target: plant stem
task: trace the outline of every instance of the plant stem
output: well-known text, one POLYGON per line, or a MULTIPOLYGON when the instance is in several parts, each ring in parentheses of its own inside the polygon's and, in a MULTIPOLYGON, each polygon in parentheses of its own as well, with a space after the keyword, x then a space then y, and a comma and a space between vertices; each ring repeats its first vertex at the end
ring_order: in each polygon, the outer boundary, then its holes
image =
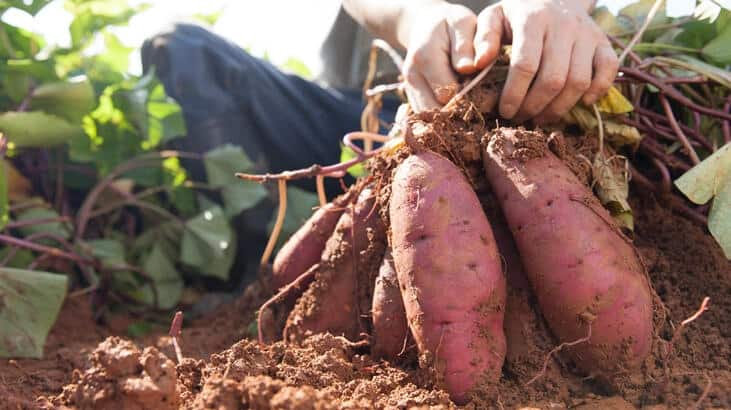
POLYGON ((687 53, 700 53, 702 50, 694 48, 679 46, 671 44, 659 43, 637 43, 633 48, 633 50, 642 52, 643 51, 668 50, 673 51, 677 51, 687 53))
POLYGON ((284 179, 279 179, 278 184, 279 204, 277 216, 275 223, 263 254, 260 261, 260 266, 266 266, 272 254, 282 228, 285 216, 286 216, 287 201, 286 180, 284 179))
POLYGON ((315 164, 307 168, 290 171, 285 171, 275 174, 252 174, 236 173, 237 177, 244 180, 262 183, 277 180, 291 180, 307 178, 311 178, 320 175, 331 177, 341 177, 345 174, 346 170, 352 166, 365 161, 381 152, 382 147, 368 152, 364 152, 352 142, 355 139, 371 139, 378 142, 386 142, 388 138, 378 134, 360 131, 346 134, 343 138, 343 143, 353 149, 357 156, 349 161, 344 162, 327 166, 315 164))
POLYGON ((52 256, 67 259, 81 264, 94 265, 96 264, 95 260, 85 258, 79 255, 63 251, 59 249, 38 244, 22 239, 17 238, 4 234, 0 234, 0 242, 3 242, 9 245, 23 248, 46 254, 50 254, 52 256))
POLYGON ((621 66, 623 62, 627 55, 639 41, 644 33, 647 29, 662 5, 664 4, 664 0, 655 0, 655 1, 647 15, 643 24, 638 31, 637 31, 619 57, 619 65, 621 66))
POLYGON ((670 85, 665 83, 662 79, 657 78, 651 75, 637 69, 625 66, 619 69, 624 75, 628 75, 639 79, 645 82, 653 85, 662 91, 666 96, 674 99, 675 100, 691 109, 710 116, 727 120, 731 120, 731 113, 724 112, 699 105, 686 97, 670 85))
POLYGON ((687 138, 680 127, 677 121, 670 105, 665 95, 661 93, 659 97, 668 119, 672 128, 685 148, 686 152, 692 160, 694 164, 700 163, 700 159, 687 138))

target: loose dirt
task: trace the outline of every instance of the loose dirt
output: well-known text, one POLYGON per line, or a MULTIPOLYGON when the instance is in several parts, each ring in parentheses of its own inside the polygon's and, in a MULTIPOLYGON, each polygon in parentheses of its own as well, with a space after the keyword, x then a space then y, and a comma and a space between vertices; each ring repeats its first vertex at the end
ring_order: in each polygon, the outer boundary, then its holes
MULTIPOLYGON (((174 356, 168 336, 153 335, 132 342, 117 338, 104 339, 126 327, 123 319, 106 327, 95 324, 88 302, 83 298, 68 299, 49 337, 44 360, 0 360, 0 407, 9 409, 65 406, 80 408, 278 408, 453 408, 446 393, 433 387, 411 360, 396 366, 371 359, 366 348, 353 348, 342 339, 327 335, 314 336, 298 348, 280 343, 259 347, 249 330, 256 307, 268 296, 264 282, 257 282, 237 301, 204 318, 185 324, 181 340, 185 361, 173 368, 174 356)), ((671 213, 656 200, 633 191, 633 205, 637 222, 635 242, 646 263, 652 280, 675 325, 696 311, 704 296, 711 297, 710 309, 685 328, 673 347, 666 371, 664 364, 666 348, 661 342, 641 372, 616 391, 604 391, 596 384, 572 373, 571 365, 560 357, 550 361, 546 375, 527 387, 525 383, 541 369, 544 354, 555 345, 539 322, 522 331, 537 333, 526 338, 539 342, 525 345, 523 353, 507 358, 497 400, 470 405, 479 408, 577 408, 581 409, 690 408, 705 394, 699 408, 731 408, 731 263, 725 260, 718 246, 702 228, 671 213)), ((661 336, 668 341, 672 335, 668 327, 661 336)))

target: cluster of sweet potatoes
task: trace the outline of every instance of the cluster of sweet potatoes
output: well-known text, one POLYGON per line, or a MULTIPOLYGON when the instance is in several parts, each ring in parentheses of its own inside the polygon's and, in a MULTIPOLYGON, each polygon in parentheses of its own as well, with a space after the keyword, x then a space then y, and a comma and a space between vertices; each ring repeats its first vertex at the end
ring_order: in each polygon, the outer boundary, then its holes
POLYGON ((377 183, 375 178, 357 183, 349 192, 320 208, 278 253, 273 266, 273 281, 279 288, 306 274, 310 283, 289 312, 283 334, 286 340, 295 342, 314 333, 329 332, 356 341, 366 339, 373 355, 394 361, 414 341, 423 367, 431 365, 454 401, 463 404, 476 391, 499 381, 506 355, 518 347, 520 331, 510 331, 518 305, 507 303, 508 286, 529 287, 535 295, 542 315, 557 342, 576 342, 564 350, 581 371, 604 380, 636 368, 650 352, 653 335, 653 301, 651 287, 637 252, 587 186, 549 148, 545 133, 511 128, 497 128, 486 132, 480 143, 484 174, 505 220, 489 220, 474 188, 459 165, 438 153, 410 144, 394 169, 377 183), (389 196, 387 201, 379 200, 383 191, 389 196))

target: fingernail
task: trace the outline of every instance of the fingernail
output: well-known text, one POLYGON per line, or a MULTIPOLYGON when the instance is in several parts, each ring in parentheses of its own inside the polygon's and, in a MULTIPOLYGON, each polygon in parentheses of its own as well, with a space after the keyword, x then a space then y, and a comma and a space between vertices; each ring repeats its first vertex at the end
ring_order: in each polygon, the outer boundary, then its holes
POLYGON ((479 45, 475 51, 475 57, 478 58, 482 57, 486 52, 487 54, 487 44, 483 43, 479 45))
POLYGON ((596 94, 586 94, 583 99, 583 100, 586 105, 590 105, 594 103, 597 99, 597 98, 596 94))
POLYGON ((467 57, 461 57, 457 62, 457 68, 460 69, 468 68, 472 66, 473 64, 473 60, 467 57))
POLYGON ((486 44, 480 44, 476 49, 475 59, 475 63, 476 63, 482 58, 484 54, 486 54, 488 47, 486 44))

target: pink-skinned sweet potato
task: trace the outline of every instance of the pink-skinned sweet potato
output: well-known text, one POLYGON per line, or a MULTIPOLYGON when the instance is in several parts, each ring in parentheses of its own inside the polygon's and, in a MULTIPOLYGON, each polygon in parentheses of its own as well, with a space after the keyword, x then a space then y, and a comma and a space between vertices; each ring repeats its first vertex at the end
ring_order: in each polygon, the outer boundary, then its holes
POLYGON ((408 333, 408 327, 398 280, 390 250, 387 250, 377 276, 373 293, 371 315, 372 313, 372 334, 373 340, 372 351, 373 357, 395 360, 404 349, 408 333))
POLYGON ((375 197, 371 189, 363 189, 356 202, 342 213, 333 233, 327 241, 313 282, 300 298, 289 315, 284 331, 285 340, 292 342, 301 341, 310 335, 327 332, 353 340, 357 339, 362 331, 368 331, 367 316, 370 305, 372 286, 385 250, 385 227, 376 209, 374 209, 375 197), (366 307, 364 300, 369 301, 366 307))
POLYGON ((410 156, 398 166, 393 180, 389 209, 392 251, 410 330, 417 344, 422 365, 434 365, 452 399, 461 404, 467 402, 474 391, 481 390, 499 379, 506 349, 503 327, 503 319, 506 295, 505 280, 492 231, 474 190, 457 167, 445 158, 431 152, 421 152, 410 156))
MULTIPOLYGON (((507 289, 506 307, 504 318, 504 327, 507 346, 504 368, 524 381, 529 380, 541 371, 546 355, 554 346, 554 341, 539 311, 518 250, 503 214, 493 196, 482 202, 496 241, 506 275, 507 289)), ((554 371, 549 367, 548 372, 554 371)))
POLYGON ((279 288, 290 283, 315 264, 319 262, 327 240, 331 235, 346 206, 350 201, 351 197, 350 193, 345 193, 319 209, 288 239, 278 252, 274 260, 272 268, 272 283, 279 288))
POLYGON ((487 136, 484 160, 487 177, 498 199, 516 243, 528 277, 550 329, 561 342, 570 342, 584 338, 591 332, 589 342, 579 343, 567 350, 579 368, 595 376, 611 379, 613 375, 639 365, 650 351, 653 331, 653 301, 649 283, 636 251, 613 223, 611 216, 599 203, 591 191, 549 150, 544 133, 515 129, 499 128, 487 136))

